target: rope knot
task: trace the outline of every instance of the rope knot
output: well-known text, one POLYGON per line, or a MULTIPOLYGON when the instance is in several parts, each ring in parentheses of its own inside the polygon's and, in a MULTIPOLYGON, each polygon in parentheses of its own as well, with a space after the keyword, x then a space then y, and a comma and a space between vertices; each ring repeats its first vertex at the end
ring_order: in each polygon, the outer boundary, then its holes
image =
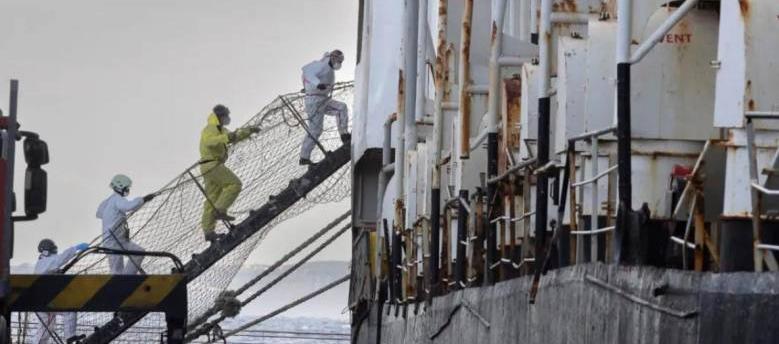
POLYGON ((221 309, 221 313, 223 317, 229 318, 233 318, 239 314, 242 306, 240 301, 236 298, 236 292, 231 290, 227 290, 220 293, 215 302, 215 306, 217 309, 221 309))

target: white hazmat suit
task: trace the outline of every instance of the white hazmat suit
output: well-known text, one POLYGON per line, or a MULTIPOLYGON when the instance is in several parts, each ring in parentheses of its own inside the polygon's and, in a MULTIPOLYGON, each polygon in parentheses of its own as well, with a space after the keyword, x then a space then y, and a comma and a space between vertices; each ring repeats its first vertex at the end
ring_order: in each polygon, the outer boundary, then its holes
MULTIPOLYGON (((114 193, 101 203, 97 210, 96 217, 102 220, 102 227, 104 246, 108 248, 119 250, 140 251, 145 251, 142 247, 130 241, 129 236, 129 230, 126 223, 126 214, 139 208, 143 203, 143 198, 136 198, 132 200, 128 200, 117 193, 114 193)), ((109 266, 112 274, 137 274, 143 260, 143 256, 130 256, 126 265, 122 255, 109 255, 108 260, 109 266)))
MULTIPOLYGON (((34 274, 52 274, 57 273, 57 270, 74 257, 78 252, 78 247, 72 247, 59 254, 42 253, 34 268, 34 274)), ((42 325, 38 327, 32 343, 39 344, 45 344, 57 342, 48 331, 56 332, 57 324, 60 313, 51 313, 37 312, 36 320, 42 325)), ((64 317, 64 337, 60 337, 63 341, 76 335, 77 323, 77 314, 74 312, 62 313, 64 317)))
POLYGON ((345 103, 331 99, 331 93, 335 80, 334 69, 329 65, 330 55, 328 52, 321 60, 314 61, 306 65, 302 69, 302 76, 305 94, 305 110, 308 115, 308 123, 310 135, 306 135, 303 142, 301 150, 301 159, 309 159, 312 151, 316 144, 315 138, 317 141, 322 132, 323 126, 324 115, 331 115, 336 117, 337 121, 338 130, 341 135, 348 134, 348 109, 345 103), (321 84, 327 87, 323 90, 316 88, 321 84))

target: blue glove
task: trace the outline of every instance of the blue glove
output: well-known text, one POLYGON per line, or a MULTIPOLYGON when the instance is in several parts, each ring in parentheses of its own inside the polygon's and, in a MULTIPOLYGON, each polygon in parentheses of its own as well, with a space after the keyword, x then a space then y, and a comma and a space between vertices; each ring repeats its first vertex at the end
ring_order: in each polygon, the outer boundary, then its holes
POLYGON ((78 252, 83 251, 89 248, 89 244, 85 243, 81 243, 75 246, 75 247, 78 252))

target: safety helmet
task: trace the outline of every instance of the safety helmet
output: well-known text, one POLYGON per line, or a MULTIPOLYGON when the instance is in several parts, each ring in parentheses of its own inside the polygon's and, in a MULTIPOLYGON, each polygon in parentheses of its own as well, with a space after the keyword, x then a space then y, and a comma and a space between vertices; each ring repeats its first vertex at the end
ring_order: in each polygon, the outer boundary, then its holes
POLYGON ((132 184, 132 180, 127 176, 122 174, 118 174, 112 178, 110 185, 111 188, 118 193, 122 194, 123 196, 127 194, 132 184))
POLYGON ((42 254, 56 254, 57 252, 57 247, 53 240, 47 238, 41 240, 38 245, 38 252, 42 254))
POLYGON ((331 62, 335 64, 337 63, 338 64, 343 63, 344 59, 344 55, 342 51, 335 49, 329 53, 331 62))
POLYGON ((225 106, 221 104, 217 104, 213 109, 214 114, 215 114, 219 117, 227 116, 230 114, 230 110, 225 106))

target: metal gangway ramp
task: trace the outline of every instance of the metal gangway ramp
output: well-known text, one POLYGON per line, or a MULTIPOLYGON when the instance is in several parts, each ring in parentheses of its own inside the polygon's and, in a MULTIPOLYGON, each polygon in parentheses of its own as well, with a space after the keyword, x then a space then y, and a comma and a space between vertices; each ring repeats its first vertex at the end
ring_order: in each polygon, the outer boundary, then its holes
MULTIPOLYGON (((242 181, 242 192, 229 213, 237 218, 229 235, 213 245, 205 242, 200 224, 202 209, 205 198, 200 188, 203 183, 197 163, 191 166, 158 191, 160 195, 128 217, 131 239, 148 251, 170 252, 185 262, 183 272, 187 281, 189 322, 199 317, 212 307, 219 294, 225 290, 245 260, 271 229, 282 222, 298 215, 319 204, 342 201, 351 195, 350 161, 351 157, 350 145, 341 143, 333 117, 326 116, 324 129, 312 158, 315 164, 311 166, 298 166, 300 143, 308 132, 305 124, 304 95, 296 92, 278 96, 241 127, 260 127, 260 132, 247 139, 229 147, 230 156, 226 164, 242 181)), ((110 313, 79 313, 79 332, 88 335, 84 343, 117 343, 160 342, 160 333, 149 332, 148 328, 162 328, 165 320, 161 314, 140 312, 120 312, 115 315, 110 313)), ((91 255, 82 259, 69 269, 68 274, 90 275, 109 274, 105 256, 91 255)), ((146 274, 170 274, 172 267, 169 260, 148 256, 141 265, 146 274)), ((334 87, 332 98, 351 104, 353 83, 341 83, 334 87)), ((17 321, 15 336, 33 331, 37 324, 31 319, 17 321)), ((217 232, 227 233, 227 224, 217 224, 217 232)), ((91 246, 100 246, 102 239, 96 237, 91 246)), ((201 117, 204 126, 207 112, 201 117)))

